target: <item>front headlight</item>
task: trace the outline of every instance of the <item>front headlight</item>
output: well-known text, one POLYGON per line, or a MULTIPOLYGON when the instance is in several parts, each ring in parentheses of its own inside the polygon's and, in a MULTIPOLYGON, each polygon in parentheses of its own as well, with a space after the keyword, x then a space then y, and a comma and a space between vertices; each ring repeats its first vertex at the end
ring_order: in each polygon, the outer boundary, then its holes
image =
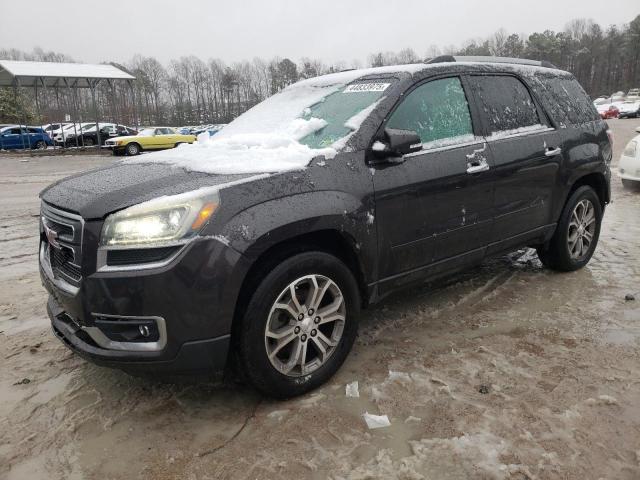
POLYGON ((159 198, 133 206, 108 216, 102 230, 100 245, 104 247, 144 247, 182 243, 197 234, 207 222, 218 207, 219 198, 216 192, 201 196, 198 191, 190 193, 159 198))
POLYGON ((630 141, 627 145, 622 155, 628 157, 632 157, 633 159, 636 155, 637 142, 635 141, 630 141))

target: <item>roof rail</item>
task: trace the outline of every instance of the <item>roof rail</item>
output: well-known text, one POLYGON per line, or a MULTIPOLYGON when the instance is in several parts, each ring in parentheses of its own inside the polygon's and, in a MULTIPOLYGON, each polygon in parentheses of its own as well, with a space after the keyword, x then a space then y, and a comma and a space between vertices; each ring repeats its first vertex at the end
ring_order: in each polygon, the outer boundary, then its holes
POLYGON ((505 57, 481 56, 464 56, 442 55, 425 62, 429 64, 449 62, 470 62, 493 63, 501 63, 516 64, 536 66, 550 68, 558 68, 548 61, 541 61, 525 59, 505 57))

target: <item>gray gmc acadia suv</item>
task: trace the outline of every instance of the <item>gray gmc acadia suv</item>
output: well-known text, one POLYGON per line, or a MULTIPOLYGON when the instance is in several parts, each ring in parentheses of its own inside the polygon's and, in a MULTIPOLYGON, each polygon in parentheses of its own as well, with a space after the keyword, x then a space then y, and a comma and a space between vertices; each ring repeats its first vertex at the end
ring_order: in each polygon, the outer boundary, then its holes
POLYGON ((396 290, 479 264, 483 259, 527 246, 535 247, 544 266, 568 272, 584 267, 596 249, 604 208, 610 200, 611 143, 606 125, 575 78, 547 63, 513 59, 442 57, 428 63, 338 73, 299 82, 261 103, 231 123, 210 146, 195 144, 127 160, 61 180, 41 192, 40 273, 50 295, 47 307, 55 335, 68 347, 91 362, 132 372, 215 373, 231 362, 253 386, 270 396, 287 397, 304 393, 326 381, 342 365, 356 338, 359 311, 396 290))

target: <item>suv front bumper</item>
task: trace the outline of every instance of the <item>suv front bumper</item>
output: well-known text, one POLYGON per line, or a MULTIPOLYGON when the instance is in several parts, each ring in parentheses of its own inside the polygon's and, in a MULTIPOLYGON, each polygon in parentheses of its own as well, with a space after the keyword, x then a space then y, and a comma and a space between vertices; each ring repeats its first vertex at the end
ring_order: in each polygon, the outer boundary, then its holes
POLYGON ((213 239, 202 239, 189 245, 169 264, 158 269, 97 272, 84 276, 76 291, 69 291, 53 275, 45 254, 40 257, 40 271, 42 282, 50 295, 46 306, 54 334, 69 348, 87 360, 100 365, 117 368, 134 373, 154 372, 194 374, 210 374, 222 372, 226 364, 230 342, 231 322, 242 277, 234 277, 242 263, 242 256, 231 248, 213 239), (151 342, 114 342, 101 331, 100 321, 106 318, 123 322, 146 322, 157 327, 157 337, 151 342))

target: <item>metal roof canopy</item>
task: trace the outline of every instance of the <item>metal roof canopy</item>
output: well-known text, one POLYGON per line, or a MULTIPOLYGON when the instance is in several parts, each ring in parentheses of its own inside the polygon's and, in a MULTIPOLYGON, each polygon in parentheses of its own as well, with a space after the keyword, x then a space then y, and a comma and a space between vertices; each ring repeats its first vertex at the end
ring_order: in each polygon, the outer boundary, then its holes
POLYGON ((102 80, 132 80, 136 78, 113 65, 103 64, 90 64, 20 61, 0 60, 0 87, 20 86, 25 87, 59 87, 66 86, 78 88, 94 88, 102 80))

